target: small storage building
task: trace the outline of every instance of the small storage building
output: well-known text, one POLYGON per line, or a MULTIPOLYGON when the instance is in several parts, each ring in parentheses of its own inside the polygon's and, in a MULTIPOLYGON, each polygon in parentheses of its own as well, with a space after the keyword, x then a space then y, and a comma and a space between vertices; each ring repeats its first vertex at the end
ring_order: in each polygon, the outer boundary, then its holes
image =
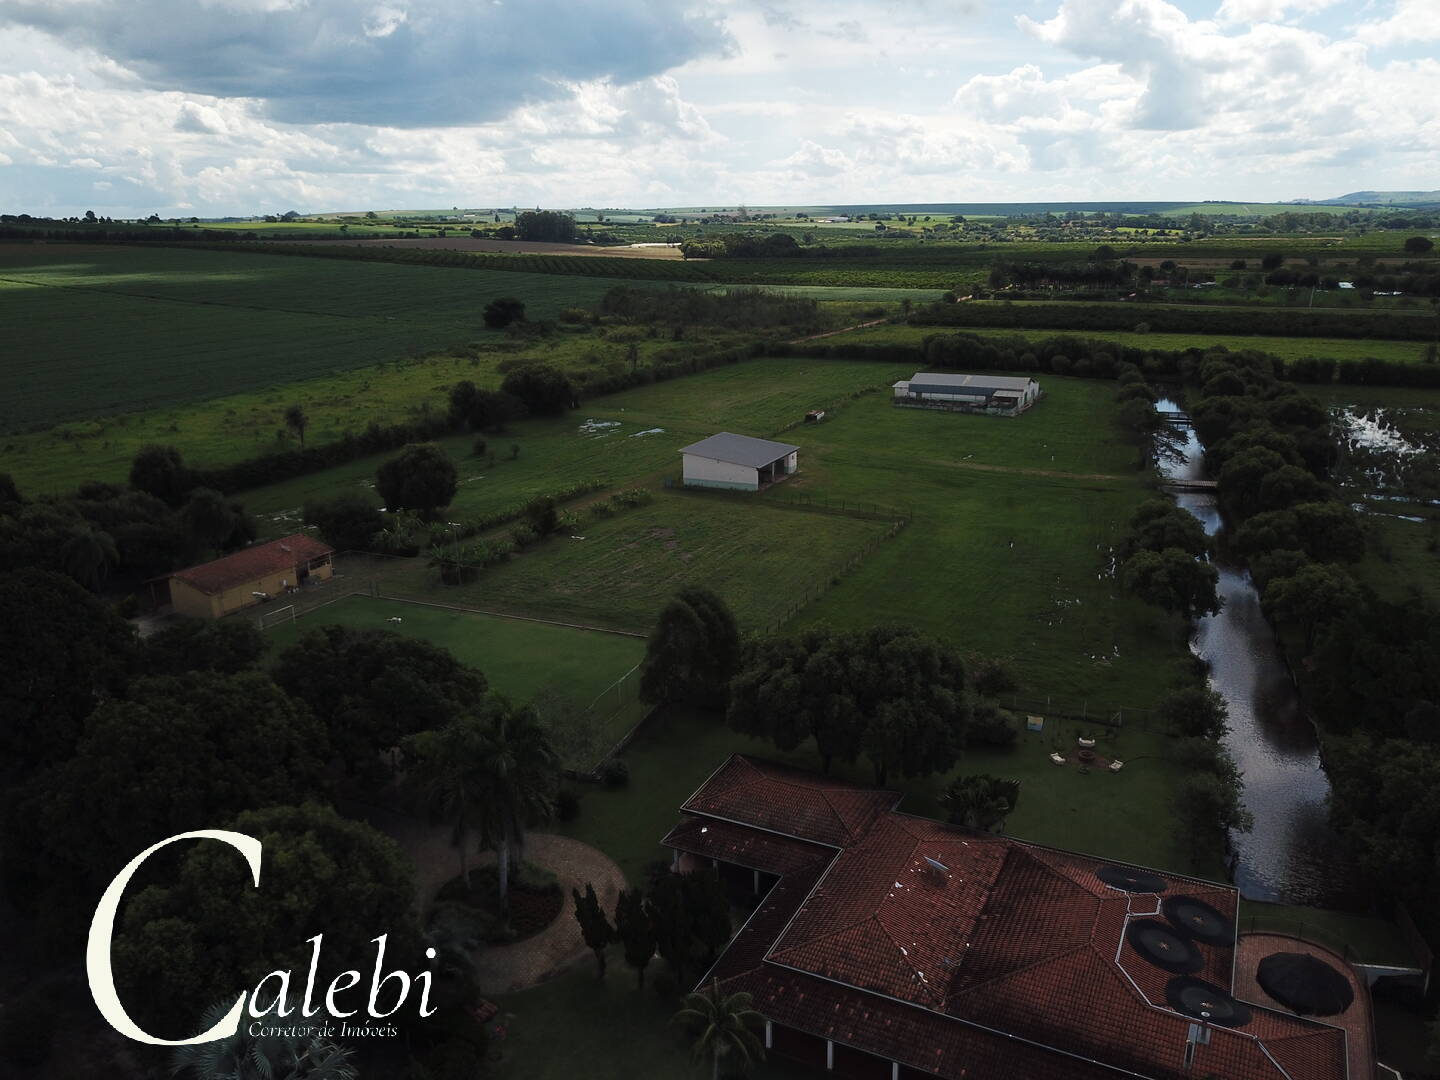
POLYGON ((684 485, 754 491, 798 470, 798 446, 723 432, 681 449, 684 485))
POLYGON ((176 613, 199 618, 216 618, 282 594, 311 580, 328 580, 333 574, 332 557, 335 550, 319 540, 303 534, 295 534, 278 540, 252 546, 210 562, 176 572, 169 577, 171 602, 176 613))
POLYGON ((978 374, 917 372, 910 379, 893 383, 895 405, 987 412, 1003 415, 1017 415, 1032 406, 1041 394, 1039 384, 1031 378, 978 374))

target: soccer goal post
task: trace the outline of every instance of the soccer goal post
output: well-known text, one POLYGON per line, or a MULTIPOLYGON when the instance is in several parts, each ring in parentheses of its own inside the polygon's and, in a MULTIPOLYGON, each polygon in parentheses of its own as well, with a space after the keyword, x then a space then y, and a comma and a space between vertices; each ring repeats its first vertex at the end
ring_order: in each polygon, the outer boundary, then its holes
POLYGON ((257 620, 257 626, 262 632, 276 625, 286 622, 294 622, 296 615, 294 605, 287 605, 280 608, 261 614, 257 620))

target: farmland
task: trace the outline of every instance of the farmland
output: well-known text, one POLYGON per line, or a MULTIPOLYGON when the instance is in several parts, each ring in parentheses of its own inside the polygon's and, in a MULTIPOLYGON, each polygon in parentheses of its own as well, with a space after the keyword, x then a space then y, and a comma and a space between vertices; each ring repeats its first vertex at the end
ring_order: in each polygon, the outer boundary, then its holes
POLYGON ((484 304, 498 295, 519 295, 535 316, 552 317, 564 307, 595 302, 614 282, 610 280, 347 262, 162 249, 109 248, 94 250, 0 247, 0 319, 7 327, 7 394, 0 410, 0 430, 12 431, 211 398, 375 364, 461 342, 500 338, 479 320, 484 304))
MULTIPOLYGON (((592 402, 584 420, 616 425, 607 436, 581 432, 578 416, 515 426, 519 457, 482 469, 463 464, 461 492, 450 512, 458 519, 591 479, 617 486, 676 474, 676 449, 717 428, 768 436, 817 405, 835 410, 825 424, 792 428, 780 437, 801 445, 801 474, 757 498, 666 492, 651 506, 578 527, 584 541, 560 537, 483 572, 474 584, 437 591, 433 572, 415 561, 392 588, 410 595, 444 595, 467 605, 645 631, 668 596, 683 584, 704 581, 725 595, 748 628, 768 626, 809 597, 820 597, 800 618, 861 627, 879 618, 913 622, 982 654, 1011 656, 1023 671, 1024 692, 1061 695, 1066 703, 1148 707, 1185 672, 1179 624, 1121 594, 1106 572, 1111 544, 1145 491, 1134 468, 1135 452, 1110 429, 1110 386, 1080 379, 1046 378, 1047 397, 1034 411, 1015 421, 893 409, 886 393, 863 393, 910 373, 894 365, 844 361, 758 360, 592 402), (835 572, 888 527, 882 523, 794 509, 784 504, 798 495, 909 510, 913 521, 833 586, 835 572)), ((307 498, 370 483, 374 460, 249 493, 246 503, 264 518, 295 509, 307 498)), ((455 456, 465 453, 464 439, 444 443, 455 456)), ((268 528, 293 528, 290 515, 268 528)))

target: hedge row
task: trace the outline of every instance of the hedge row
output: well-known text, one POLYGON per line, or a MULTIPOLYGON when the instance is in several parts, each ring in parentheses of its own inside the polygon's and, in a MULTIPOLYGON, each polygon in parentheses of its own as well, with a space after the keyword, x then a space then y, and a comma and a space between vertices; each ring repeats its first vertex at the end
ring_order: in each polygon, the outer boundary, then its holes
POLYGON ((1091 305, 1031 303, 1018 304, 985 302, 937 304, 924 307, 909 320, 916 325, 1072 330, 1130 330, 1143 321, 1155 333, 1247 335, 1357 339, 1430 340, 1435 336, 1435 320, 1427 315, 1408 315, 1391 312, 1334 312, 1265 308, 1175 308, 1146 305, 1091 305))

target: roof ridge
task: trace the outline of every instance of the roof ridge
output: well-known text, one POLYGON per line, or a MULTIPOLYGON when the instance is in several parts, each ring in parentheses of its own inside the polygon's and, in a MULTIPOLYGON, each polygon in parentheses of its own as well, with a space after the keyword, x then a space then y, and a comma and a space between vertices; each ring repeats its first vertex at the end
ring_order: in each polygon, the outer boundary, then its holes
MULTIPOLYGON (((807 937, 804 941, 781 948, 774 947, 780 945, 779 938, 764 959, 780 962, 780 958, 798 949, 807 947, 824 941, 841 934, 850 932, 870 920, 878 920, 878 912, 872 911, 859 917, 855 921, 811 937, 807 937)), ((803 900, 800 908, 804 907, 803 900)), ((847 982, 843 985, 852 985, 847 982)))

